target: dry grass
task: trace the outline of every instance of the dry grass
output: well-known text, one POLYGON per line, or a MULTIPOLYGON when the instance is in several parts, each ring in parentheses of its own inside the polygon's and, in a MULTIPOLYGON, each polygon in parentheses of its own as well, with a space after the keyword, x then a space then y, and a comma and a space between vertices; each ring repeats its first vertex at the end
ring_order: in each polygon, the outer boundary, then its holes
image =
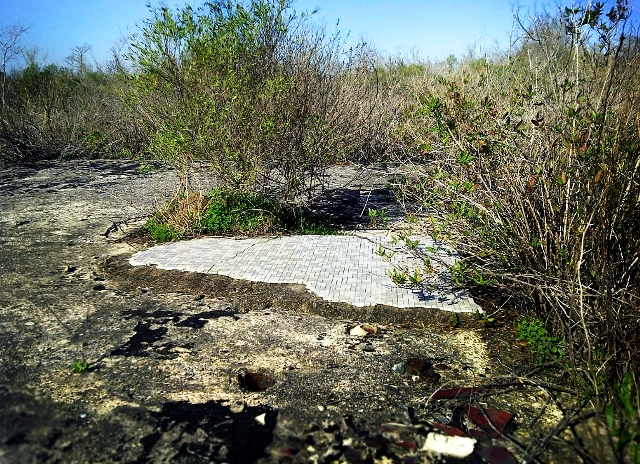
POLYGON ((174 193, 171 199, 163 205, 157 203, 156 208, 155 219, 158 224, 163 224, 169 227, 179 236, 191 236, 195 234, 194 225, 199 223, 205 210, 208 206, 209 200, 203 193, 196 191, 182 193, 174 193))
MULTIPOLYGON (((410 80, 408 89, 396 94, 396 104, 404 109, 395 129, 401 140, 415 141, 396 157, 405 165, 407 175, 399 187, 404 197, 418 202, 441 221, 433 228, 442 236, 447 236, 466 257, 468 275, 479 275, 505 297, 506 307, 519 310, 520 315, 542 319, 550 332, 563 335, 568 368, 559 373, 561 381, 570 383, 584 395, 585 405, 600 413, 627 372, 640 372, 640 326, 637 309, 640 302, 640 132, 639 97, 640 43, 635 30, 626 21, 622 3, 614 16, 588 24, 590 9, 540 17, 525 25, 523 43, 510 55, 467 60, 458 66, 424 71, 410 80)), ((626 420, 636 424, 637 401, 627 415, 626 420)))

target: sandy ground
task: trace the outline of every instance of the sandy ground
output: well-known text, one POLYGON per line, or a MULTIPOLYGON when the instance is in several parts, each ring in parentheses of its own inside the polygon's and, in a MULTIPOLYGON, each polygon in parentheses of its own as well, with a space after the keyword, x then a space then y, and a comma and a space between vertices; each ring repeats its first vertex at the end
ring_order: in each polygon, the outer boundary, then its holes
MULTIPOLYGON (((430 399, 437 388, 493 384, 493 393, 472 399, 483 407, 500 408, 517 414, 508 431, 511 439, 499 438, 492 441, 522 456, 524 452, 514 441, 533 447, 558 419, 553 410, 554 399, 543 388, 507 387, 526 368, 518 365, 526 357, 509 326, 483 327, 470 317, 462 317, 459 329, 451 329, 450 314, 429 310, 377 307, 364 310, 318 299, 301 286, 253 283, 230 278, 128 266, 128 257, 147 246, 143 240, 122 240, 123 235, 141 225, 157 203, 167 198, 175 182, 173 171, 162 169, 144 176, 135 162, 80 160, 0 170, 0 462, 445 462, 446 456, 421 450, 433 428, 431 420, 450 421, 460 403, 430 399), (411 358, 428 361, 429 373, 404 369, 411 358), (74 373, 71 366, 79 360, 94 366, 87 373, 74 373), (353 335, 351 329, 367 323, 368 335, 353 335)), ((343 211, 362 210, 365 201, 377 202, 373 187, 361 184, 343 211)), ((325 198, 350 198, 354 186, 346 185, 325 198)), ((345 167, 337 177, 342 184, 350 175, 345 167)), ((483 462, 476 452, 466 461, 483 462)))

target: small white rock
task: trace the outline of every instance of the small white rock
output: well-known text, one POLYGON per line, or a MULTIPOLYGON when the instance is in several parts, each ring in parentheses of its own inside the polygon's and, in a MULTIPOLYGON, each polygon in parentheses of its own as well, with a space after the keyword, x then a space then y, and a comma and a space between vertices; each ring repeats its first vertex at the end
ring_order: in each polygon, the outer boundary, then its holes
POLYGON ((360 325, 359 325, 350 329, 349 334, 352 336, 363 337, 367 335, 369 333, 360 325))
POLYGON ((260 423, 259 424, 264 426, 266 422, 266 413, 264 413, 260 415, 255 417, 256 422, 260 423))
POLYGON ((463 458, 468 456, 475 451, 474 450, 476 440, 468 437, 450 436, 446 436, 441 434, 429 433, 421 450, 440 455, 452 456, 459 458, 463 458))
POLYGON ((402 361, 401 363, 395 364, 392 369, 397 373, 400 374, 404 374, 405 370, 405 365, 402 361))

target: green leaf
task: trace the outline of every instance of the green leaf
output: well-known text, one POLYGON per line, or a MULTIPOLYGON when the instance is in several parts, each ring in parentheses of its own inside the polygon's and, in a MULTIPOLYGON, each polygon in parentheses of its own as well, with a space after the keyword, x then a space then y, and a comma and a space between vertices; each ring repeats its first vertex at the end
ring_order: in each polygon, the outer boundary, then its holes
POLYGON ((619 438, 618 442, 615 447, 616 452, 622 449, 628 444, 630 443, 633 437, 633 435, 627 430, 622 430, 619 436, 619 438))
POLYGON ((618 391, 617 395, 626 416, 630 418, 634 416, 636 412, 636 404, 633 404, 634 402, 631 395, 632 394, 633 380, 633 373, 630 369, 626 374, 618 391))
POLYGON ((640 444, 636 442, 630 444, 629 449, 629 454, 631 462, 635 464, 640 464, 640 444))
POLYGON ((615 405, 612 401, 606 406, 605 411, 605 419, 608 427, 610 431, 611 435, 616 436, 613 434, 617 431, 614 429, 615 423, 615 405))

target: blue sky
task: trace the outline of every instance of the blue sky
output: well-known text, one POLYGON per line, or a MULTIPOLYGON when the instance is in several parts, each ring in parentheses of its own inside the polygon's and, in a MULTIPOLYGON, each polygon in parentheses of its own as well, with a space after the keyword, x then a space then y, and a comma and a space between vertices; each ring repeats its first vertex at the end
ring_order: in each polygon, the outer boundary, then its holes
MULTIPOLYGON (((513 24, 513 11, 518 8, 524 16, 553 6, 556 2, 517 0, 490 0, 482 1, 460 0, 297 0, 294 4, 295 10, 319 10, 316 18, 325 22, 328 29, 332 31, 338 19, 340 31, 349 32, 354 39, 363 38, 387 53, 410 56, 416 51, 419 56, 442 60, 452 53, 462 57, 470 47, 479 52, 492 49, 497 44, 507 48, 513 24)), ((149 15, 147 0, 0 0, 0 25, 22 24, 30 27, 22 42, 27 47, 38 46, 41 60, 46 54, 46 61, 63 65, 73 46, 87 44, 92 47, 91 54, 94 60, 101 63, 108 59, 110 49, 119 39, 136 30, 136 25, 149 15)), ((200 1, 165 0, 166 4, 173 7, 188 3, 199 5, 200 1)), ((151 0, 151 4, 158 5, 159 1, 151 0)))

